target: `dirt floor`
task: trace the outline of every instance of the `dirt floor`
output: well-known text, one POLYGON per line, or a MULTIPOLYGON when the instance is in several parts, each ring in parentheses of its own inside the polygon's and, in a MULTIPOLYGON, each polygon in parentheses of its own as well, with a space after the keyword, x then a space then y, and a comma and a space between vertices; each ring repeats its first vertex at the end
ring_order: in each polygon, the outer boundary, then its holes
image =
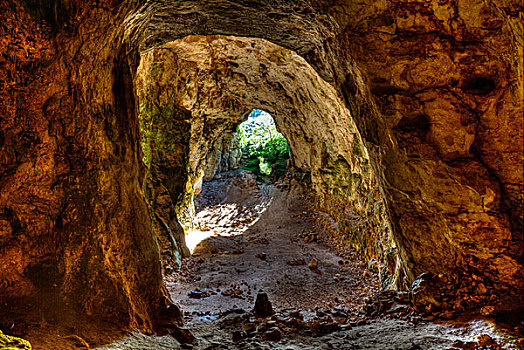
POLYGON ((168 287, 173 297, 186 312, 223 312, 235 306, 246 309, 252 308, 257 292, 263 291, 267 293, 274 308, 279 309, 291 308, 310 309, 341 307, 355 311, 361 308, 369 298, 378 291, 378 280, 374 275, 363 276, 367 265, 340 259, 326 246, 317 242, 306 243, 305 241, 316 240, 316 230, 311 215, 303 204, 297 191, 290 191, 282 184, 277 187, 265 184, 257 184, 254 176, 249 173, 239 173, 231 177, 206 183, 197 208, 197 229, 188 234, 189 247, 194 250, 192 258, 186 261, 179 275, 168 279, 168 287), (192 236, 201 237, 210 236, 193 248, 192 236), (312 269, 307 265, 316 260, 317 268, 312 269))
POLYGON ((454 321, 444 324, 425 321, 410 310, 407 293, 379 292, 377 275, 356 257, 350 260, 341 259, 322 242, 299 188, 285 183, 269 184, 257 181, 254 175, 244 172, 231 172, 204 184, 197 202, 196 229, 186 237, 194 256, 185 260, 179 272, 165 279, 173 299, 184 309, 186 325, 198 339, 198 343, 181 345, 170 337, 149 337, 138 334, 133 334, 103 349, 169 349, 183 348, 204 349, 466 349, 522 349, 523 340, 511 335, 488 319, 454 321), (263 292, 272 304, 272 314, 268 317, 257 316, 253 310, 257 294, 263 292))

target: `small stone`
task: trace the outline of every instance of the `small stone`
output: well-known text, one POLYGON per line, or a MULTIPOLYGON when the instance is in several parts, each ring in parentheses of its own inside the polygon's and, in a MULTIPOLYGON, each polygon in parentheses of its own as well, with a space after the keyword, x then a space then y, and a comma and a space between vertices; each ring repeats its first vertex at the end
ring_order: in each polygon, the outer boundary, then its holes
POLYGON ((265 252, 261 252, 261 253, 256 254, 256 257, 262 260, 266 260, 267 256, 265 252))
POLYGON ((336 331, 340 329, 339 325, 335 324, 337 323, 321 322, 318 327, 318 333, 323 334, 328 334, 336 331))
POLYGON ((246 323, 243 327, 243 331, 247 333, 248 335, 254 333, 256 330, 256 324, 254 323, 246 323))
POLYGON ((266 293, 264 292, 259 292, 256 299, 255 303, 254 312, 257 316, 266 317, 270 316, 273 313, 271 304, 266 293))
POLYGON ((318 235, 313 233, 312 233, 308 234, 308 235, 304 237, 304 241, 307 243, 310 243, 315 241, 318 240, 318 235))
POLYGON ((175 328, 171 329, 169 333, 178 341, 182 344, 192 344, 196 343, 197 339, 195 337, 188 329, 181 327, 173 327, 175 328))
POLYGON ((302 258, 296 258, 286 262, 288 263, 286 264, 293 266, 297 266, 306 265, 306 263, 304 259, 302 258))
POLYGON ((278 323, 274 320, 271 320, 267 321, 267 324, 269 328, 275 327, 277 324, 278 323))
POLYGON ((247 336, 245 332, 236 330, 238 331, 233 331, 232 335, 232 339, 234 343, 241 341, 243 339, 247 336))
POLYGON ((199 255, 209 255, 216 254, 220 251, 219 250, 213 243, 207 240, 203 240, 195 247, 193 253, 199 255))
POLYGON ((481 308, 480 313, 481 315, 486 317, 488 316, 492 316, 494 314, 495 310, 496 309, 492 306, 490 306, 488 305, 481 308))
POLYGON ((479 346, 493 348, 498 345, 496 341, 490 336, 487 334, 482 334, 478 337, 477 341, 479 344, 479 346))
POLYGON ((321 309, 316 310, 316 316, 321 317, 322 317, 326 315, 326 311, 324 309, 320 308, 321 309))
POLYGON ((263 322, 261 323, 257 326, 256 331, 258 333, 263 333, 267 331, 268 327, 267 322, 263 322))
POLYGON ((282 333, 281 332, 278 328, 274 327, 269 329, 268 330, 265 334, 265 338, 268 340, 273 341, 280 341, 282 337, 282 333))
POLYGON ((312 259, 308 265, 309 268, 313 270, 313 269, 317 269, 318 267, 318 261, 316 259, 312 259))
POLYGON ((483 295, 487 293, 488 291, 486 287, 483 283, 479 283, 477 287, 477 290, 478 294, 483 295))
POLYGON ((197 288, 198 289, 192 290, 188 293, 189 298, 196 299, 205 298, 210 296, 211 295, 210 293, 206 291, 202 291, 197 288))
POLYGON ((340 328, 342 331, 350 330, 354 327, 350 324, 342 324, 341 323, 340 328))

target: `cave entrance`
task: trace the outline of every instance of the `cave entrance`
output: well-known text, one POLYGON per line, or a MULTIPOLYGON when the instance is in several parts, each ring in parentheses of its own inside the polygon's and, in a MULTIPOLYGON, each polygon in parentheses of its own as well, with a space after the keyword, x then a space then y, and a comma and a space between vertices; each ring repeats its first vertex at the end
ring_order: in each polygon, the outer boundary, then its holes
MULTIPOLYGON (((471 309, 490 316, 522 304, 522 191, 522 50, 521 29, 514 9, 500 11, 499 1, 463 3, 457 12, 452 1, 427 6, 399 6, 398 2, 304 1, 218 1, 18 1, 0 2, 3 61, 0 70, 2 94, 0 210, 1 266, 0 294, 3 307, 11 298, 33 296, 44 302, 47 287, 85 315, 96 316, 126 327, 150 331, 177 314, 165 301, 157 247, 151 231, 163 233, 172 251, 184 251, 177 216, 191 201, 208 145, 245 113, 238 108, 260 106, 279 117, 277 121, 291 145, 293 167, 332 220, 333 239, 359 247, 370 261, 392 248, 384 207, 376 177, 382 182, 402 259, 387 264, 406 270, 408 284, 422 271, 456 292, 443 296, 438 288, 427 297, 427 311, 442 308, 441 318, 471 309), (132 89, 139 49, 161 59, 150 64, 152 80, 144 105, 137 106, 132 89), (145 168, 140 164, 136 107, 152 127, 143 146, 150 171, 145 190, 141 188, 145 168), (152 52, 165 42, 192 33, 224 33, 240 35, 243 39, 195 37, 152 52), (449 12, 461 24, 458 32, 448 25, 433 27, 436 19, 447 22, 449 12), (299 53, 253 39, 248 36, 263 37, 299 53), (152 211, 148 216, 143 193, 152 211), (314 65, 324 80, 301 57, 314 65), (163 63, 172 53, 172 65, 163 63), (174 85, 164 90, 162 81, 174 85), (370 159, 376 163, 374 176, 370 159)), ((269 207, 264 214, 273 220, 270 233, 278 229, 285 217, 294 205, 269 207)), ((262 267, 279 266, 271 253, 254 249, 262 267)), ((20 330, 19 323, 2 316, 2 329, 20 330)), ((262 232, 253 231, 253 243, 266 245, 262 232)), ((213 253, 222 258, 255 253, 244 249, 244 253, 213 253)), ((30 324, 34 326, 65 317, 59 315, 30 324)), ((77 322, 70 322, 66 335, 76 331, 77 322)), ((288 197, 279 197, 273 203, 288 203, 288 197)), ((432 285, 416 284, 429 293, 432 285)), ((359 338, 359 330, 343 341, 359 338)), ((282 244, 274 256, 286 251, 282 244)), ((315 296, 297 294, 309 301, 315 296)), ((297 259, 290 266, 304 266, 297 259)))
POLYGON ((268 297, 274 309, 314 315, 318 309, 340 308, 340 317, 348 318, 364 305, 379 289, 377 273, 365 274, 366 266, 356 257, 343 259, 327 247, 321 229, 317 223, 317 214, 305 198, 303 188, 292 177, 285 177, 272 181, 267 181, 267 175, 257 176, 256 172, 239 169, 219 173, 213 179, 203 182, 200 193, 195 198, 194 228, 186 237, 186 242, 193 255, 183 260, 181 268, 166 279, 171 295, 188 316, 186 320, 189 328, 196 328, 206 322, 219 333, 225 331, 216 323, 210 322, 231 312, 240 313, 251 310, 259 293, 263 291, 268 297))
POLYGON ((249 114, 248 119, 237 127, 237 132, 239 139, 239 144, 242 155, 242 165, 244 169, 251 171, 257 174, 271 175, 276 179, 281 177, 287 172, 287 163, 289 159, 289 146, 284 136, 277 130, 275 122, 269 113, 259 109, 255 109, 249 114))

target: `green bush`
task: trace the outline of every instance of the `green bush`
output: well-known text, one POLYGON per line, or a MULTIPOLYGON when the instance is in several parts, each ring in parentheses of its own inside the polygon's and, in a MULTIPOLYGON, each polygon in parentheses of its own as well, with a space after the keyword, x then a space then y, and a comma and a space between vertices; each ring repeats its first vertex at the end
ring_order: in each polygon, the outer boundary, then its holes
MULTIPOLYGON (((247 156, 247 161, 243 168, 262 174, 270 175, 274 165, 278 164, 279 171, 274 174, 278 177, 286 173, 282 170, 282 166, 289 157, 289 146, 284 136, 278 132, 274 123, 269 115, 265 113, 261 121, 256 118, 251 118, 247 121, 239 126, 237 130, 239 136, 242 153, 247 156)), ((263 114, 258 110, 254 110, 250 116, 263 114)))
POLYGON ((251 158, 253 159, 248 159, 247 163, 244 165, 244 169, 257 173, 260 172, 260 160, 257 158, 251 158))

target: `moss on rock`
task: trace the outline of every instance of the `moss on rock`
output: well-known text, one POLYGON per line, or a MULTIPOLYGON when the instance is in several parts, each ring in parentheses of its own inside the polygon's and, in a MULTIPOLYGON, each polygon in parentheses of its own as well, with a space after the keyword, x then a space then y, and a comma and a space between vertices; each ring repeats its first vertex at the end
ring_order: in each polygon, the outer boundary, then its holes
POLYGON ((31 350, 32 348, 30 343, 26 340, 12 336, 11 336, 4 334, 0 329, 0 350, 31 350))

